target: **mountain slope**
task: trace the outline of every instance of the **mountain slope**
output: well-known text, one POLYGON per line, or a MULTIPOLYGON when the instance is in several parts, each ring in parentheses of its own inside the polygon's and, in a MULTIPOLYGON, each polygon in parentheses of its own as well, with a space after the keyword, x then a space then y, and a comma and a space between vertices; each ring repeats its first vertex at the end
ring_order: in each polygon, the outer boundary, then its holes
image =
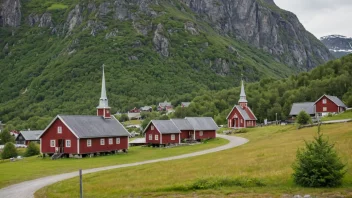
MULTIPOLYGON (((292 33, 294 26, 290 28, 277 28, 278 34, 271 34, 283 47, 280 53, 269 53, 274 47, 261 41, 271 38, 269 32, 262 38, 262 28, 247 26, 243 28, 243 35, 247 34, 248 29, 254 29, 260 41, 258 46, 253 42, 251 37, 246 38, 242 36, 237 38, 236 31, 227 32, 218 27, 216 22, 211 20, 192 7, 193 3, 189 1, 167 0, 158 1, 154 0, 97 0, 93 1, 67 0, 0 0, 0 35, 1 37, 0 68, 0 120, 16 123, 26 122, 30 119, 37 119, 33 123, 38 123, 38 117, 50 117, 59 113, 68 114, 94 114, 100 91, 101 65, 105 63, 108 94, 113 111, 125 111, 136 106, 155 104, 161 101, 170 100, 175 103, 191 100, 199 90, 218 90, 231 87, 238 83, 242 72, 248 81, 256 81, 266 77, 280 78, 308 69, 329 58, 329 52, 325 52, 326 48, 321 48, 318 39, 306 37, 312 45, 306 47, 298 41, 291 43, 299 32, 305 35, 310 35, 302 28, 292 33), (305 50, 307 58, 295 51, 294 45, 305 50), (319 51, 322 56, 316 56, 313 51, 319 51)), ((300 23, 296 20, 283 18, 280 13, 286 13, 269 2, 251 1, 256 10, 265 10, 267 15, 270 10, 280 16, 274 20, 286 24, 300 23)), ((252 15, 240 12, 246 17, 239 22, 252 21, 252 15)), ((218 4, 229 5, 232 1, 222 0, 218 4)), ((233 12, 243 7, 230 7, 233 12)), ((267 28, 278 26, 271 22, 267 28)), ((237 1, 246 6, 247 1, 237 1)), ((221 24, 219 27, 226 27, 227 23, 221 24)))
POLYGON ((352 38, 349 38, 345 36, 339 35, 328 35, 330 36, 321 37, 320 39, 323 44, 329 49, 334 56, 338 58, 346 55, 352 53, 352 38))

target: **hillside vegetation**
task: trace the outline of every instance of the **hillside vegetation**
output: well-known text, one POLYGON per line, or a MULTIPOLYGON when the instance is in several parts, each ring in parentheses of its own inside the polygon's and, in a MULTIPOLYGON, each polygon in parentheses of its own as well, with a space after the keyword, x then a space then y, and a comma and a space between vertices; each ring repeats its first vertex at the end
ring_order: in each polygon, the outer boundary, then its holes
MULTIPOLYGON (((351 158, 352 148, 352 123, 346 123, 322 126, 321 131, 331 143, 335 143, 335 147, 342 161, 347 164, 348 171, 340 188, 302 188, 294 185, 292 175, 293 171, 291 166, 295 160, 297 148, 301 148, 305 145, 304 140, 311 141, 317 133, 317 127, 297 130, 295 126, 274 126, 249 129, 247 133, 237 135, 250 139, 247 144, 225 151, 192 158, 146 165, 138 167, 118 169, 83 176, 84 188, 84 196, 89 197, 184 197, 279 197, 286 195, 304 195, 309 194, 314 197, 318 194, 318 197, 351 196, 352 180, 351 158)), ((79 196, 77 177, 69 180, 63 181, 44 188, 36 193, 36 197, 62 197, 79 196)))
MULTIPOLYGON (((242 20, 232 20, 246 24, 239 24, 242 29, 231 28, 226 31, 227 23, 221 19, 231 20, 225 8, 231 2, 226 0, 215 2, 212 9, 219 8, 217 13, 201 13, 203 8, 193 7, 184 1, 168 0, 157 1, 151 0, 105 0, 86 1, 80 0, 2 0, 0 23, 0 69, 0 119, 8 124, 8 128, 24 129, 22 128, 41 129, 57 114, 94 114, 100 91, 101 65, 106 64, 106 75, 109 101, 113 112, 123 112, 136 106, 151 105, 166 100, 171 100, 175 106, 181 101, 190 101, 204 90, 218 90, 227 89, 239 84, 241 73, 245 74, 245 78, 249 83, 265 78, 281 78, 309 69, 329 59, 330 55, 320 42, 305 30, 293 14, 254 0, 242 6, 233 7, 231 11, 234 16, 241 15, 249 17, 242 20), (262 24, 251 34, 247 34, 253 22, 257 27, 255 12, 253 18, 242 11, 251 11, 253 5, 259 13, 272 19, 269 24, 262 24), (275 27, 272 32, 267 33, 263 32, 271 27, 275 27), (283 25, 276 29, 276 23, 283 25), (293 51, 300 56, 293 57, 293 51)), ((227 106, 232 105, 232 101, 225 101, 227 106)))

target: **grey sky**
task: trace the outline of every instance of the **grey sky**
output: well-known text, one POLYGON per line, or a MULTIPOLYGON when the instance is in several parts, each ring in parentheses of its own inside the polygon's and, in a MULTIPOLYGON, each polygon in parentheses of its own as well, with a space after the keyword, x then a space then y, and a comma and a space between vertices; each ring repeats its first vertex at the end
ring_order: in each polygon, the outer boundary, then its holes
POLYGON ((328 35, 334 34, 338 34, 350 37, 352 37, 352 0, 274 0, 277 5, 281 8, 292 12, 296 14, 300 21, 304 26, 307 30, 314 34, 317 38, 328 35))

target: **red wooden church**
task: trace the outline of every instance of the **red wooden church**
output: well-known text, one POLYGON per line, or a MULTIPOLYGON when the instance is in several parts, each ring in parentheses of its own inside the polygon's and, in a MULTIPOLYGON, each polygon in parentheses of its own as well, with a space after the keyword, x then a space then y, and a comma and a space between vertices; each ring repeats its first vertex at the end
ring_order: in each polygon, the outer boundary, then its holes
POLYGON ((60 157, 63 155, 76 155, 80 156, 90 154, 110 152, 115 152, 119 150, 127 150, 129 146, 129 133, 119 121, 113 116, 111 116, 106 93, 105 82, 104 67, 103 70, 101 95, 97 109, 97 116, 81 115, 57 115, 39 137, 40 141, 40 147, 41 153, 51 155, 56 158, 60 157))
POLYGON ((252 127, 256 126, 256 125, 257 118, 256 117, 248 105, 248 101, 246 99, 246 95, 245 93, 243 79, 242 81, 240 97, 239 102, 238 100, 239 105, 235 105, 227 117, 228 125, 229 128, 241 128, 252 127))

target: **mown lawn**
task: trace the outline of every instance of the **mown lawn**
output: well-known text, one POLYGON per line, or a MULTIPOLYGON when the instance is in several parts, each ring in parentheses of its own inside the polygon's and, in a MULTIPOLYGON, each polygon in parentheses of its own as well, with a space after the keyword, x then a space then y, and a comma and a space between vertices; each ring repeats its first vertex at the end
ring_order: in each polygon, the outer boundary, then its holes
POLYGON ((352 111, 350 110, 348 111, 347 111, 343 113, 335 115, 333 115, 330 117, 327 116, 322 118, 322 121, 336 120, 351 119, 352 119, 352 111))
POLYGON ((31 157, 11 163, 9 160, 0 160, 0 188, 23 181, 51 175, 75 171, 82 169, 86 169, 114 165, 129 163, 178 155, 184 154, 220 146, 228 143, 228 140, 217 138, 216 139, 207 141, 206 143, 196 145, 167 148, 135 147, 130 147, 128 154, 121 154, 79 159, 66 159, 52 160, 48 158, 43 159, 39 157, 31 157))
MULTIPOLYGON (((291 166, 295 159, 297 148, 304 146, 304 140, 312 140, 317 131, 316 127, 297 130, 295 126, 274 126, 250 129, 248 133, 237 135, 250 139, 250 142, 242 146, 228 150, 202 156, 167 162, 163 162, 130 168, 119 169, 84 175, 84 197, 227 197, 231 196, 240 197, 280 197, 286 194, 292 195, 297 194, 324 195, 343 195, 352 196, 352 123, 341 123, 343 124, 325 125, 321 127, 322 131, 335 146, 343 162, 347 163, 348 171, 343 181, 343 186, 339 188, 300 188, 293 183, 291 166)), ((48 186, 36 192, 36 197, 79 197, 79 186, 77 178, 75 178, 48 186)))

